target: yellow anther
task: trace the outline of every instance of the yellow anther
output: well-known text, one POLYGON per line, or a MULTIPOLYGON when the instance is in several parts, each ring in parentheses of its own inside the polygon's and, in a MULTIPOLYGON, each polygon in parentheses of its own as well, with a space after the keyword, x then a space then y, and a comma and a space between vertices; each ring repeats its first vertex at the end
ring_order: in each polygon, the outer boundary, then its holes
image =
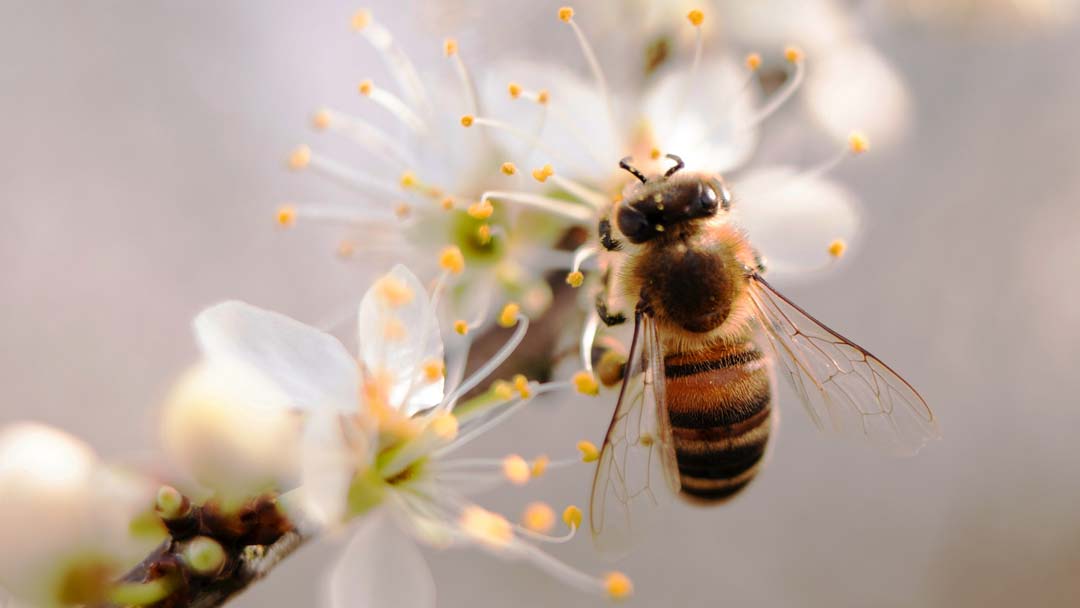
POLYGON ((533 178, 542 183, 546 182, 546 180, 554 174, 554 169, 549 163, 540 168, 533 169, 531 173, 533 178))
POLYGON ((658 160, 661 156, 661 150, 655 147, 650 150, 650 154, 649 155, 652 160, 658 160))
POLYGON ((361 9, 354 13, 351 19, 351 26, 353 30, 358 31, 362 30, 370 24, 372 19, 371 14, 368 10, 361 9))
POLYGON ((447 38, 444 42, 444 54, 448 57, 452 56, 458 53, 458 42, 453 38, 447 38))
POLYGON ((400 202, 395 207, 394 211, 396 216, 400 219, 404 219, 408 217, 411 213, 411 207, 408 203, 400 202))
POLYGON ((346 240, 342 240, 338 245, 336 252, 339 257, 344 258, 348 258, 352 256, 355 252, 355 246, 353 242, 346 240))
POLYGON ((596 379, 592 373, 586 370, 581 370, 573 376, 572 381, 577 391, 586 395, 595 396, 599 394, 599 385, 596 379))
POLYGON ((690 22, 693 26, 698 27, 703 23, 705 16, 702 10, 697 9, 693 9, 688 13, 687 17, 690 22))
POLYGON ((794 46, 789 46, 784 49, 784 56, 786 60, 792 63, 798 63, 802 61, 804 57, 804 54, 801 48, 794 46))
POLYGON ((599 459, 599 452, 595 444, 587 440, 582 440, 577 443, 577 449, 582 453, 582 461, 587 463, 595 461, 599 459))
POLYGON ((567 6, 565 6, 558 9, 558 18, 564 22, 570 22, 574 15, 574 8, 567 6))
POLYGON ((531 477, 531 468, 525 459, 518 455, 513 454, 504 458, 502 465, 502 469, 505 476, 510 482, 516 485, 525 485, 531 477))
POLYGON ((855 154, 860 154, 868 151, 870 146, 869 140, 863 132, 855 131, 850 134, 848 140, 849 149, 855 154))
POLYGON ((522 88, 518 83, 511 82, 508 86, 508 91, 511 98, 515 99, 519 98, 522 92, 522 88))
POLYGON ((460 123, 462 126, 467 128, 472 126, 474 122, 475 118, 472 114, 464 114, 460 119, 460 123))
POLYGON ((517 324, 520 307, 517 303, 512 302, 505 304, 498 317, 498 324, 506 329, 517 324))
POLYGON ((483 220, 489 218, 494 211, 493 206, 489 200, 482 200, 472 204, 467 209, 467 213, 472 217, 476 219, 483 220))
POLYGON ((608 573, 604 578, 604 588, 609 597, 614 600, 621 600, 630 596, 633 592, 633 585, 631 581, 625 574, 616 571, 608 573))
POLYGON ((828 252, 830 256, 837 259, 843 256, 847 248, 846 242, 842 239, 835 239, 828 245, 828 252))
POLYGON ((498 549, 504 548, 510 544, 513 539, 513 530, 511 524, 502 516, 491 512, 477 506, 469 506, 463 509, 459 524, 462 530, 472 538, 490 547, 498 549))
POLYGON ((468 333, 469 327, 467 322, 461 319, 454 321, 453 325, 454 331, 458 334, 463 336, 468 333))
POLYGON ((402 188, 408 189, 414 187, 418 184, 418 179, 415 173, 407 170, 402 173, 399 178, 399 183, 402 188))
POLYGON ((377 280, 373 286, 375 293, 382 302, 391 307, 396 308, 403 306, 411 302, 415 296, 413 290, 402 280, 392 275, 385 275, 377 280))
POLYGON ((443 413, 435 416, 429 424, 432 432, 439 438, 447 441, 451 441, 456 438, 459 430, 459 424, 456 416, 450 413, 443 413))
POLYGON ((745 59, 745 64, 750 71, 755 71, 759 69, 762 63, 761 55, 755 52, 747 55, 745 59))
POLYGON ((496 398, 497 398, 501 401, 505 401, 513 398, 513 385, 504 380, 496 380, 492 385, 492 391, 496 398))
POLYGON ((562 520, 569 528, 576 529, 581 527, 583 516, 581 509, 574 505, 569 505, 564 510, 562 514, 562 520))
POLYGON ((514 389, 517 390, 522 399, 526 399, 530 397, 531 393, 528 380, 526 376, 522 374, 516 374, 512 379, 514 389))
POLYGON ((283 227, 288 227, 294 224, 296 220, 296 208, 290 204, 284 204, 277 209, 276 216, 276 220, 279 225, 283 227))
POLYGON ((584 274, 580 271, 572 271, 567 275, 566 279, 566 283, 575 288, 579 287, 583 284, 584 280, 584 274))
POLYGON ((485 246, 489 244, 491 240, 491 229, 490 225, 485 223, 481 225, 477 228, 477 240, 480 245, 485 246))
POLYGON ((461 251, 457 246, 450 245, 443 248, 439 256, 439 266, 443 269, 455 274, 460 274, 465 268, 465 263, 463 255, 461 251))
POLYGON ((325 130, 330 126, 331 120, 331 115, 326 109, 318 111, 313 115, 312 120, 313 127, 319 130, 325 130))
POLYGON ((440 202, 442 209, 448 211, 453 210, 454 202, 452 197, 444 197, 440 202))
POLYGON ((596 366, 597 375, 604 386, 609 387, 615 386, 622 380, 626 362, 626 357, 622 354, 610 349, 605 350, 596 366))
POLYGON ((550 459, 545 455, 540 455, 531 462, 530 469, 531 478, 539 478, 546 472, 550 459))
POLYGON ((422 367, 425 379, 429 382, 434 382, 445 376, 445 366, 442 360, 432 359, 425 362, 422 367))
POLYGON ((549 102, 550 98, 550 93, 545 89, 540 89, 537 94, 537 102, 543 105, 545 105, 549 102))
POLYGON ((522 524, 525 528, 537 533, 544 534, 548 533, 554 526, 555 522, 555 514, 551 507, 544 503, 540 502, 534 502, 527 505, 522 517, 522 524))
POLYGON ((500 167, 500 171, 504 174, 509 176, 514 175, 517 171, 516 166, 511 162, 504 162, 500 167))
POLYGON ((370 80, 365 80, 359 83, 358 88, 359 93, 365 96, 370 96, 372 92, 373 88, 373 82, 370 80))
POLYGON ((310 162, 311 156, 311 149, 305 145, 300 145, 292 152, 288 160, 288 166, 294 170, 299 170, 307 167, 310 162))
POLYGON ((406 337, 407 331, 403 322, 400 319, 392 318, 387 320, 383 328, 383 337, 388 340, 393 341, 401 341, 406 337))

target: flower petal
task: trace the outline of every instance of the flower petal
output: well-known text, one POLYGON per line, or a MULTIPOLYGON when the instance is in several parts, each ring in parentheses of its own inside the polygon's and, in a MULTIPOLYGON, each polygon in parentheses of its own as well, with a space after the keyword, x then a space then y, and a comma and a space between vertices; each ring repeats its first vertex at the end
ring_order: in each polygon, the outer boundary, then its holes
POLYGON ((769 274, 798 275, 827 267, 831 260, 829 245, 838 238, 849 245, 858 237, 859 213, 856 201, 849 192, 836 183, 825 178, 799 174, 792 167, 772 166, 749 172, 733 185, 736 198, 734 213, 735 221, 747 231, 750 241, 766 259, 769 274))
POLYGON ((375 443, 360 433, 345 437, 346 422, 337 412, 321 411, 310 414, 305 426, 302 442, 301 473, 301 489, 304 507, 308 515, 324 526, 338 524, 346 519, 350 483, 358 469, 369 465, 375 443), (350 445, 350 441, 365 445, 350 445))
POLYGON ((829 133, 839 140, 844 139, 853 129, 866 131, 875 143, 882 144, 894 140, 902 134, 908 122, 910 102, 904 83, 892 66, 871 46, 859 43, 836 46, 818 59, 806 83, 806 91, 803 98, 815 120, 829 133))
POLYGON ((331 572, 329 583, 330 604, 332 608, 379 608, 393 606, 416 608, 433 608, 435 604, 435 583, 424 558, 414 543, 393 525, 386 515, 376 512, 365 517, 331 572))
POLYGON ((330 408, 340 411, 356 411, 358 395, 358 376, 355 362, 341 343, 333 337, 314 328, 281 314, 261 309, 239 301, 228 301, 204 310, 193 323, 201 349, 209 359, 228 358, 239 360, 261 373, 288 395, 294 407, 307 408, 330 408))
POLYGON ((443 364, 444 350, 437 319, 426 290, 416 276, 403 265, 397 265, 373 285, 364 296, 360 304, 358 323, 360 358, 366 370, 381 381, 384 377, 388 383, 390 403, 408 416, 439 403, 443 400, 444 378, 440 373, 434 380, 425 375, 427 364, 443 364))
POLYGON ((742 164, 753 151, 757 141, 756 129, 739 126, 749 122, 753 107, 754 95, 742 86, 746 76, 730 61, 716 59, 702 64, 695 75, 684 65, 668 71, 648 92, 644 102, 644 112, 655 133, 658 146, 663 153, 673 153, 682 157, 691 168, 720 172, 726 172, 742 164))

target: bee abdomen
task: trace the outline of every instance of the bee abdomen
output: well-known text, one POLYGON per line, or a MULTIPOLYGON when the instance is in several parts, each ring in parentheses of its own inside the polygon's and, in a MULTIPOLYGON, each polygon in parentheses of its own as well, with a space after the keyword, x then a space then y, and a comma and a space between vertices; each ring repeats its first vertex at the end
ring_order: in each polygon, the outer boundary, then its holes
POLYGON ((672 354, 665 357, 666 401, 671 422, 683 493, 689 497, 710 502, 718 502, 734 496, 755 477, 766 449, 770 432, 771 391, 767 361, 761 352, 750 342, 734 345, 721 345, 694 352, 672 354))

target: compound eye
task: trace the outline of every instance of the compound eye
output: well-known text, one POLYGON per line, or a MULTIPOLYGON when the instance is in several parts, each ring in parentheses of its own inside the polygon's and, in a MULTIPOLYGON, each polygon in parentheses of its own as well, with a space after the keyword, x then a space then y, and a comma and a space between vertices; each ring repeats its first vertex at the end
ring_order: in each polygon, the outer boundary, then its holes
POLYGON ((701 190, 700 204, 702 209, 706 212, 710 214, 714 213, 718 205, 718 200, 716 191, 711 184, 704 184, 701 190))
POLYGON ((646 241, 652 234, 651 226, 644 214, 630 206, 624 206, 618 210, 616 221, 619 229, 632 243, 640 243, 646 241))

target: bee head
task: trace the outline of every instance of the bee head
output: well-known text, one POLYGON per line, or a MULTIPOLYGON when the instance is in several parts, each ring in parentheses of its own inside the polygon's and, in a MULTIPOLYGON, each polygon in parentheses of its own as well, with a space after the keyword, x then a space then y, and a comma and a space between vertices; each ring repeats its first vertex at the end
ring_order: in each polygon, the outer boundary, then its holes
POLYGON ((650 180, 639 171, 628 164, 628 158, 620 161, 620 166, 642 181, 621 202, 615 212, 615 222, 622 234, 631 242, 636 244, 645 243, 675 225, 689 221, 713 216, 721 209, 726 211, 730 208, 731 195, 718 177, 698 174, 674 175, 685 165, 679 157, 669 154, 668 158, 675 160, 677 164, 660 177, 650 180))

